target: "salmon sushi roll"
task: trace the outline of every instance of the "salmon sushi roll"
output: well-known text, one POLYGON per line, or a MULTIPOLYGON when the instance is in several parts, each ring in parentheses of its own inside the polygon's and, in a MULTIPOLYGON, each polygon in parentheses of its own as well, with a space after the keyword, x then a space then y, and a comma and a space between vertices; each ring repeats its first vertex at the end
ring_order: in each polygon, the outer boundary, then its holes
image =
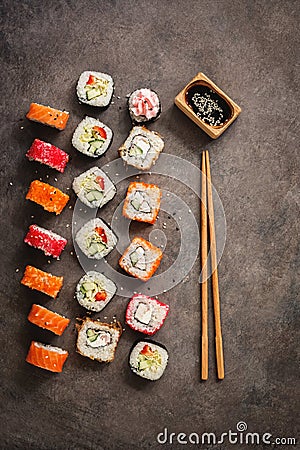
POLYGON ((57 188, 46 183, 44 183, 38 180, 31 181, 30 187, 26 196, 26 199, 30 200, 38 204, 43 207, 45 211, 51 212, 55 212, 56 215, 60 214, 66 205, 69 200, 69 196, 61 191, 57 188))
POLYGON ((114 197, 116 193, 116 188, 110 179, 101 169, 97 167, 93 167, 76 177, 73 182, 73 189, 76 194, 81 201, 81 202, 91 208, 100 208, 110 201, 114 197))
POLYGON ((86 357, 99 362, 110 362, 114 360, 116 349, 120 338, 122 334, 122 326, 120 322, 116 322, 109 324, 87 318, 79 326, 78 324, 77 352, 86 357))
POLYGON ((123 144, 119 149, 119 155, 127 164, 141 170, 149 170, 158 158, 164 147, 164 141, 158 133, 149 130, 143 126, 134 126, 129 135, 123 144))
POLYGON ((66 239, 55 233, 50 230, 45 229, 37 225, 33 224, 34 225, 30 225, 29 230, 27 234, 24 239, 24 242, 31 246, 35 248, 43 251, 45 255, 54 257, 55 258, 59 258, 67 243, 66 239))
POLYGON ((26 360, 28 363, 38 367, 49 371, 58 373, 62 372, 64 363, 68 357, 68 352, 58 347, 47 345, 34 341, 32 341, 27 355, 26 360))
POLYGON ((66 111, 61 111, 48 106, 41 105, 36 103, 31 103, 29 110, 26 116, 29 120, 37 122, 55 128, 59 130, 64 130, 66 126, 67 122, 69 118, 69 113, 66 111))
POLYGON ((70 319, 64 317, 56 313, 51 311, 44 307, 36 304, 33 304, 28 316, 28 321, 39 327, 50 331, 57 335, 61 336, 68 325, 70 321, 70 319))
POLYGON ((27 265, 21 283, 22 284, 30 288, 41 292, 53 298, 56 298, 63 285, 63 277, 58 277, 29 265, 27 265))
POLYGON ((77 95, 80 102, 85 103, 92 106, 101 107, 106 107, 110 104, 112 97, 114 89, 114 82, 111 76, 107 74, 101 72, 89 71, 84 71, 80 76, 78 81, 77 88, 77 95))
POLYGON ((158 268, 160 264, 163 255, 162 251, 151 243, 144 239, 140 237, 135 237, 130 244, 120 259, 119 264, 123 270, 125 270, 129 274, 143 281, 148 281, 158 268))
POLYGON ((147 184, 143 182, 131 182, 128 188, 126 197, 123 208, 123 215, 129 219, 147 223, 154 224, 156 220, 160 208, 161 196, 161 191, 156 185, 152 184, 147 184))
POLYGON ((128 304, 126 311, 126 323, 134 330, 151 336, 155 334, 162 326, 169 312, 169 306, 155 299, 145 295, 141 294, 135 294, 131 299, 128 304))
POLYGON ((49 143, 47 143, 38 139, 35 139, 30 148, 26 153, 26 157, 31 161, 36 161, 43 164, 55 169, 60 172, 63 173, 65 169, 66 165, 69 160, 69 155, 65 152, 59 148, 49 143))

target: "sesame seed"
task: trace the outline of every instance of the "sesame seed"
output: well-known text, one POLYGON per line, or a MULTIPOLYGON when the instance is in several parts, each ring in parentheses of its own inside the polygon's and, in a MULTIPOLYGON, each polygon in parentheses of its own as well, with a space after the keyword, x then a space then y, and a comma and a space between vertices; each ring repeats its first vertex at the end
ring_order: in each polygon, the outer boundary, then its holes
POLYGON ((13 184, 11 181, 10 183, 9 183, 11 187, 13 184))
POLYGON ((21 269, 17 268, 16 267, 15 272, 19 272, 19 270, 21 269))

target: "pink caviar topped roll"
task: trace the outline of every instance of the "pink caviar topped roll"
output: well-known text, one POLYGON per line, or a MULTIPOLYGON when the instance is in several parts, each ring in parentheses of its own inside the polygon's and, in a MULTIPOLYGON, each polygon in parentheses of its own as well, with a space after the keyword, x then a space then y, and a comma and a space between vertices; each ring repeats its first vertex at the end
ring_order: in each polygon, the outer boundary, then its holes
POLYGON ((159 98, 157 94, 153 91, 147 88, 141 88, 131 93, 129 97, 128 104, 130 116, 134 123, 145 123, 150 122, 156 120, 159 116, 161 112, 161 107, 159 98))

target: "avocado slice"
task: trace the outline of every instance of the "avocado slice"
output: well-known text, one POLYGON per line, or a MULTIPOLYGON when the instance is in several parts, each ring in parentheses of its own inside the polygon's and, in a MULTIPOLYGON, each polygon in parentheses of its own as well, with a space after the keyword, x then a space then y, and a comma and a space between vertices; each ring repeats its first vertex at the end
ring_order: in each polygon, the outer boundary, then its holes
POLYGON ((94 88, 93 88, 89 90, 88 90, 86 95, 88 100, 91 100, 101 95, 101 93, 98 89, 94 88))

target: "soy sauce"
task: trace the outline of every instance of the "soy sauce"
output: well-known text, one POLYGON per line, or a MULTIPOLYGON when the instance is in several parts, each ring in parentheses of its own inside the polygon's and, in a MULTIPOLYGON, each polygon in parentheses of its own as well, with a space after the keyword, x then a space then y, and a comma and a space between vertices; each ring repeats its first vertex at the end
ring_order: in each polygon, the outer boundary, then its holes
POLYGON ((211 126, 217 127, 223 125, 230 119, 232 115, 232 111, 228 103, 218 94, 208 86, 203 84, 194 84, 187 90, 186 95, 186 100, 187 104, 191 107, 193 111, 202 121, 211 126))

